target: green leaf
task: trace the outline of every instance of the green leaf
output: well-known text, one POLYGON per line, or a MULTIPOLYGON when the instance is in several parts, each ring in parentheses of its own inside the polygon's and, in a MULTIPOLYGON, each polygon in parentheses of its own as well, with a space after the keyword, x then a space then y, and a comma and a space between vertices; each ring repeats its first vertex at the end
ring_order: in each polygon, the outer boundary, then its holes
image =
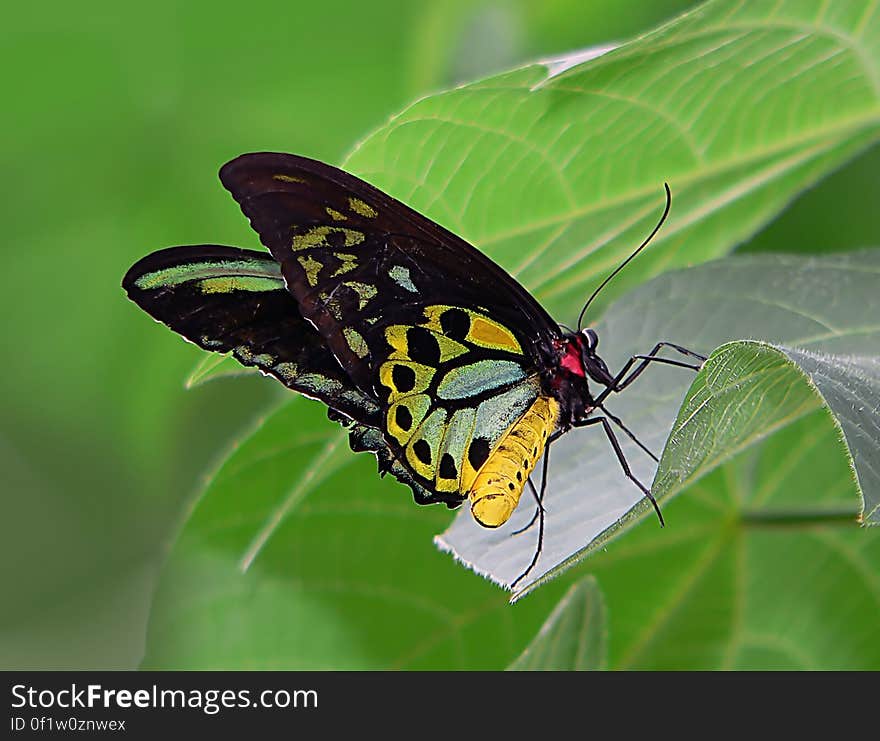
POLYGON ((764 444, 750 447, 694 484, 664 507, 668 527, 661 529, 647 520, 598 552, 585 563, 602 586, 609 608, 609 667, 615 669, 873 669, 880 663, 876 626, 880 623, 880 532, 875 528, 859 528, 852 523, 856 509, 851 470, 840 450, 839 434, 822 408, 770 436, 764 444))
MULTIPOLYGON (((351 169, 476 243, 518 276, 562 320, 572 320, 589 290, 649 232, 662 208, 662 181, 669 181, 674 195, 673 214, 656 241, 603 295, 603 301, 650 275, 724 254, 772 218, 796 195, 879 137, 879 16, 868 3, 815 5, 715 2, 589 63, 538 64, 420 100, 369 137, 348 160, 351 169)), ((292 438, 297 431, 320 430, 321 407, 301 400, 284 406, 226 459, 184 528, 163 575, 152 615, 145 667, 364 667, 497 668, 508 665, 534 631, 562 582, 539 591, 510 617, 501 594, 424 547, 427 537, 447 521, 439 508, 417 509, 403 486, 377 478, 368 457, 348 455, 342 440, 292 438)), ((588 561, 608 595, 610 667, 873 666, 880 658, 871 640, 879 617, 880 590, 871 565, 878 556, 877 536, 852 529, 769 524, 765 514, 806 492, 844 510, 855 502, 852 473, 827 410, 805 411, 803 416, 696 481, 684 496, 665 502, 667 530, 647 521, 588 561)), ((707 352, 724 341, 752 337, 829 353, 876 355, 877 328, 859 334, 852 315, 874 305, 851 255, 834 278, 852 280, 857 298, 822 304, 826 280, 813 280, 803 262, 735 262, 713 276, 685 271, 639 290, 600 322, 603 354, 613 367, 664 338, 707 352), (803 314, 772 299, 801 279, 803 314)), ((618 470, 605 442, 585 433, 567 435, 554 449, 544 557, 536 571, 582 557, 587 543, 642 500, 618 470)), ((661 367, 644 376, 611 406, 650 446, 661 447, 691 377, 684 371, 661 367)), ((535 532, 510 539, 508 533, 532 514, 522 507, 511 525, 465 551, 501 580, 513 578, 531 556, 535 532)), ((637 475, 650 481, 655 467, 623 441, 637 475)), ((443 538, 457 545, 458 527, 475 527, 464 517, 443 538)))
POLYGON ((593 670, 605 668, 607 648, 606 606, 600 589, 594 577, 588 576, 573 584, 556 606, 538 633, 525 650, 510 666, 510 670, 593 670))
POLYGON ((880 134, 880 17, 871 1, 839 3, 746 3, 730 0, 707 3, 677 20, 599 57, 580 64, 581 56, 533 65, 419 100, 368 137, 348 158, 348 167, 484 249, 521 280, 562 321, 572 322, 588 292, 648 234, 662 209, 664 180, 674 193, 671 217, 648 251, 602 295, 605 300, 663 270, 721 256, 777 215, 796 195, 877 139, 880 134))
POLYGON ((318 402, 295 395, 268 417, 222 463, 187 520, 165 566, 151 612, 144 668, 187 669, 387 669, 391 668, 500 669, 508 665, 537 630, 561 590, 552 591, 512 616, 504 594, 456 565, 433 548, 430 537, 449 521, 450 514, 441 507, 416 507, 407 488, 377 476, 375 458, 350 452, 345 431, 326 419, 326 408, 318 402))
MULTIPOLYGON (((875 508, 880 488, 875 472, 880 435, 876 420, 876 358, 880 356, 880 297, 876 289, 880 249, 816 258, 774 255, 739 256, 660 276, 614 303, 596 326, 600 339, 599 351, 612 369, 621 367, 630 354, 648 352, 658 340, 676 341, 706 355, 714 347, 742 337, 758 337, 788 349, 784 358, 776 350, 751 361, 748 350, 735 364, 726 353, 712 360, 697 378, 690 400, 721 366, 733 377, 729 393, 714 408, 689 421, 665 451, 655 493, 660 502, 750 445, 820 408, 823 393, 838 421, 822 420, 839 436, 842 423, 853 455, 836 443, 833 452, 844 460, 854 460, 869 512, 875 508), (821 355, 835 356, 820 368, 814 364, 821 355)), ((640 491, 623 475, 600 428, 567 432, 551 449, 543 552, 534 570, 520 584, 514 600, 586 557, 650 510, 640 491)), ((505 586, 517 577, 531 560, 537 537, 536 528, 513 538, 510 533, 528 523, 533 509, 525 498, 509 525, 492 532, 479 527, 465 511, 436 542, 474 569, 505 586)), ((664 446, 693 375, 682 368, 653 367, 606 405, 650 448, 658 452, 664 446)), ((657 465, 621 434, 619 438, 635 475, 645 483, 653 480, 657 465)), ((849 488, 849 512, 856 514, 859 490, 850 474, 840 485, 849 488)), ((672 521, 664 532, 671 538, 672 521)))
POLYGON ((187 389, 192 389, 209 381, 219 378, 259 374, 258 370, 253 367, 244 366, 229 354, 222 354, 210 353, 203 356, 192 370, 186 380, 185 385, 187 389))
MULTIPOLYGON (((751 445, 824 403, 831 410, 854 470, 856 488, 862 499, 861 516, 868 525, 880 523, 880 476, 880 403, 880 357, 844 356, 775 347, 751 341, 726 344, 714 352, 690 389, 673 427, 653 488, 655 496, 666 498, 751 445)), ((777 518, 823 517, 823 511, 795 511, 770 514, 777 518)), ((849 519, 855 519, 856 507, 848 507, 849 519)))

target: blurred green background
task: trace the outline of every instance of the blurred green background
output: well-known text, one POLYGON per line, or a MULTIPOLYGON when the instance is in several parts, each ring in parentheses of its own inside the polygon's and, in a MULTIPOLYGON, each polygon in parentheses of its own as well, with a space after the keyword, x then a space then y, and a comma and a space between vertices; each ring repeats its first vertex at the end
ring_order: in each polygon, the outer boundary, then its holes
MULTIPOLYGON (((151 593, 158 569, 201 478, 240 431, 284 392, 264 378, 219 380, 187 393, 182 381, 202 353, 161 330, 124 298, 118 282, 130 264, 153 249, 174 244, 213 242, 256 246, 257 239, 215 176, 220 164, 243 152, 280 149, 338 163, 359 139, 409 102, 429 92, 533 59, 636 35, 694 3, 545 0, 530 2, 350 0, 310 3, 257 1, 249 3, 155 2, 148 7, 105 2, 14 7, 0 32, 0 74, 6 96, 1 159, 4 175, 3 222, 6 238, 1 304, 6 326, 0 459, 3 475, 0 641, 0 668, 133 668, 140 662, 151 593)), ((823 182, 742 249, 823 251, 878 243, 876 218, 869 220, 880 153, 875 148, 823 182)))

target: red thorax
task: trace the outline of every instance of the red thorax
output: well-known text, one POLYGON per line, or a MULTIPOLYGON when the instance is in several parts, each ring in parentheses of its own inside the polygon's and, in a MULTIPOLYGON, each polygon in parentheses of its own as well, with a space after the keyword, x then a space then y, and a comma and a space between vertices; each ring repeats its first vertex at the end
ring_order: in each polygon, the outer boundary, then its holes
POLYGON ((560 366, 572 374, 584 378, 585 374, 582 358, 582 341, 579 334, 566 337, 560 349, 562 353, 560 362, 560 366))

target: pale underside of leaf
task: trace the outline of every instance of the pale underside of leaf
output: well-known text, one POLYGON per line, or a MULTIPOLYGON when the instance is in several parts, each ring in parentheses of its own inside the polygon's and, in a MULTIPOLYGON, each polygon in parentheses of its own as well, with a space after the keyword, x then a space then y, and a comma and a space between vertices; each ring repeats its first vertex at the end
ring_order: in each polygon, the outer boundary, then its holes
MULTIPOLYGON (((669 470, 660 471, 654 491, 661 501, 743 450, 817 409, 823 402, 806 381, 806 373, 840 422, 864 498, 866 519, 870 518, 880 495, 876 481, 877 430, 874 368, 880 352, 880 297, 875 289, 880 267, 880 250, 865 251, 825 258, 806 258, 775 256, 735 257, 659 277, 612 305, 598 326, 601 352, 613 369, 623 364, 625 350, 614 344, 617 337, 631 338, 631 352, 647 352, 658 339, 682 342, 701 353, 738 338, 760 337, 787 350, 755 374, 751 385, 749 373, 714 361, 703 374, 723 366, 734 385, 726 398, 730 407, 715 421, 695 417, 675 450, 682 473, 673 487, 669 470), (712 445, 718 431, 741 433, 712 445), (819 367, 809 366, 821 355, 830 359, 819 367), (833 388, 847 377, 846 393, 833 388), (784 359, 804 364, 799 372, 784 359)), ((623 475, 601 430, 591 429, 566 433, 551 449, 544 548, 536 568, 520 585, 514 599, 575 563, 651 510, 639 491, 623 475)), ((437 539, 439 546, 500 584, 509 584, 529 562, 536 543, 536 528, 514 537, 509 534, 530 520, 533 510, 525 497, 508 527, 490 532, 478 527, 465 512, 437 539)), ((650 449, 662 451, 693 375, 687 370, 656 367, 645 372, 635 384, 607 404, 650 449)), ((657 466, 622 435, 618 435, 634 473, 645 483, 653 481, 657 466)), ((664 453, 664 466, 673 466, 669 448, 664 453)), ((854 516, 859 488, 852 482, 854 516)), ((748 368, 748 353, 735 361, 748 368)), ((672 537, 673 523, 664 532, 672 537)))

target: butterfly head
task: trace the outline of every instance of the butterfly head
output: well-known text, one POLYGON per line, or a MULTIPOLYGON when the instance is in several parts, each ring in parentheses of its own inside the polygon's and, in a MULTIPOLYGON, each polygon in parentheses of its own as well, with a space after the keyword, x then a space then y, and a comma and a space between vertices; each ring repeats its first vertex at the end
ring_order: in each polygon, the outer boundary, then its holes
POLYGON ((591 328, 585 328, 567 335, 561 352, 560 365, 566 375, 578 377, 585 380, 589 378, 605 386, 612 384, 613 378, 604 360, 598 356, 597 351, 599 340, 598 334, 591 328))
POLYGON ((594 353, 598 345, 599 339, 597 333, 592 328, 585 328, 580 331, 581 338, 581 342, 585 349, 594 353))
POLYGON ((614 379, 604 360, 596 353, 599 340, 597 333, 592 328, 584 328, 578 334, 580 350, 580 358, 583 370, 586 376, 605 386, 613 385, 614 379))

